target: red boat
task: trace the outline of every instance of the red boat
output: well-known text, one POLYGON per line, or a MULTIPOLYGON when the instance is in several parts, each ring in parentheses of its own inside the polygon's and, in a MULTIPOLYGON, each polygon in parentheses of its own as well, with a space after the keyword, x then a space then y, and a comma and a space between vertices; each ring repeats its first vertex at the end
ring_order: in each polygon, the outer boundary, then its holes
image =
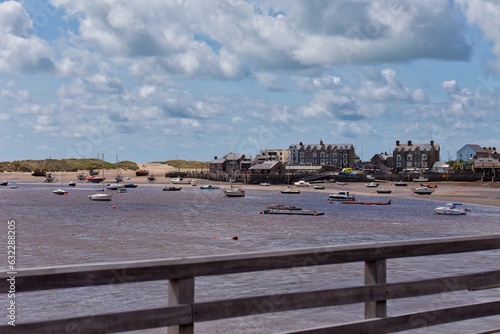
POLYGON ((86 178, 87 182, 94 183, 99 183, 104 181, 105 179, 104 177, 100 177, 90 176, 86 178))
POLYGON ((136 171, 136 176, 146 176, 150 173, 149 172, 148 170, 141 169, 136 171))

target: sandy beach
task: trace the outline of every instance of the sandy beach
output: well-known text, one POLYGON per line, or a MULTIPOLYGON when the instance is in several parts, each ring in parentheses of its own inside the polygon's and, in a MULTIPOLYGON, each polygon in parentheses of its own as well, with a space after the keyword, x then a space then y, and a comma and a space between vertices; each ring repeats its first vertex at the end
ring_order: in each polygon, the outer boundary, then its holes
MULTIPOLYGON (((409 182, 407 187, 397 187, 391 182, 385 182, 381 181, 378 188, 370 188, 366 187, 366 183, 349 183, 342 186, 332 182, 321 183, 326 187, 322 190, 317 190, 313 188, 305 187, 300 187, 301 192, 320 192, 325 194, 325 198, 330 194, 335 193, 339 191, 346 190, 357 196, 364 195, 380 196, 382 198, 412 197, 416 199, 428 199, 446 202, 452 201, 466 203, 493 206, 500 206, 500 182, 478 182, 466 183, 442 182, 436 183, 438 187, 435 190, 431 195, 416 195, 411 190, 420 184, 413 182, 409 182), (390 194, 379 194, 375 191, 382 188, 392 191, 390 194)), ((171 184, 171 178, 165 178, 165 173, 169 171, 176 171, 179 169, 164 164, 154 163, 142 163, 138 166, 144 166, 151 174, 156 176, 157 180, 152 182, 148 182, 145 176, 139 177, 135 176, 135 171, 129 170, 122 170, 122 175, 127 179, 126 182, 138 183, 140 186, 155 187, 162 187, 166 184, 171 184)), ((10 183, 15 182, 22 186, 22 184, 34 184, 43 183, 43 177, 35 177, 28 173, 6 173, 0 173, 0 180, 4 180, 10 183)), ((235 183, 234 185, 242 186, 246 189, 258 189, 278 192, 285 186, 277 185, 266 186, 256 185, 246 185, 235 183)), ((62 185, 65 187, 70 180, 77 180, 77 174, 80 172, 67 172, 62 175, 64 181, 62 185)), ((232 185, 229 183, 224 183, 206 180, 196 180, 198 184, 216 184, 222 187, 232 185)), ((114 183, 115 171, 108 170, 104 172, 107 181, 114 183)), ((56 173, 55 176, 60 181, 61 177, 60 173, 56 173)), ((78 181, 84 184, 85 181, 78 181)))

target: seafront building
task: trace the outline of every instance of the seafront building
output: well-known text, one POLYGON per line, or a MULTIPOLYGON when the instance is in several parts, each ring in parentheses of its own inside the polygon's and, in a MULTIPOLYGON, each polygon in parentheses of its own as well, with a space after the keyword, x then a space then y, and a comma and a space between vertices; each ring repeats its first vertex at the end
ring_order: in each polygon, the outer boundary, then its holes
POLYGON ((304 144, 301 142, 298 144, 293 144, 289 146, 290 164, 295 165, 313 165, 332 166, 341 168, 348 167, 354 167, 355 157, 355 150, 353 144, 324 144, 321 139, 319 144, 304 144))

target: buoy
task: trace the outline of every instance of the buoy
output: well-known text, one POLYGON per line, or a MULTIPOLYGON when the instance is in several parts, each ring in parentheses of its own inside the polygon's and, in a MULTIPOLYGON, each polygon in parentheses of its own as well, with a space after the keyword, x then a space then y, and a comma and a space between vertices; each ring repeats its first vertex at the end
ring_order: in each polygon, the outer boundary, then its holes
POLYGON ((235 235, 231 238, 234 240, 238 240, 238 236, 236 235, 235 235))
POLYGON ((116 209, 116 205, 113 205, 112 208, 115 209, 116 209))
POLYGON ((314 215, 315 216, 317 216, 316 212, 314 215))
POLYGON ((452 194, 455 194, 454 190, 453 192, 452 190, 452 194))
POLYGON ((260 210, 259 214, 263 214, 262 210, 261 212, 260 210))
POLYGON ((213 239, 216 239, 216 235, 213 235, 213 239))
POLYGON ((460 186, 457 188, 460 190, 463 188, 460 186))

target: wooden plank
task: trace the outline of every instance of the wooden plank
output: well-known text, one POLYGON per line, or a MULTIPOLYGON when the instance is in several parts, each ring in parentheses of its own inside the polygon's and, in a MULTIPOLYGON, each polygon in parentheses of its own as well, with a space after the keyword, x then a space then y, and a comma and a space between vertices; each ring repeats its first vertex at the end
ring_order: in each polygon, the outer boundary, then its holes
MULTIPOLYGON (((19 269, 16 278, 16 291, 20 292, 75 287, 171 279, 230 274, 257 271, 354 262, 383 260, 393 258, 433 255, 500 249, 500 235, 489 235, 487 236, 474 236, 376 243, 357 245, 334 246, 293 250, 256 252, 250 253, 175 259, 82 265, 27 269, 19 269)), ((5 271, 0 276, 0 289, 6 289, 8 275, 5 271)))
MULTIPOLYGON (((385 284, 387 279, 386 264, 386 260, 379 260, 377 261, 369 261, 365 262, 365 285, 380 284, 385 284)), ((385 317, 387 313, 387 304, 386 300, 379 300, 373 301, 365 302, 365 319, 379 317, 385 317)))
POLYGON ((87 316, 56 320, 50 320, 42 322, 37 322, 28 324, 16 323, 16 326, 4 325, 0 326, 0 333, 5 334, 29 334, 78 333, 82 334, 107 333, 115 333, 168 326, 174 324, 188 324, 192 321, 191 310, 191 305, 179 305, 174 307, 167 307, 154 309, 130 311, 111 314, 104 314, 87 316))
POLYGON ((194 321, 197 322, 218 320, 251 315, 317 308, 388 300, 413 297, 464 290, 468 290, 473 282, 483 282, 500 281, 500 270, 494 271, 429 279, 425 280, 373 285, 299 292, 239 298, 198 303, 193 304, 194 321))
POLYGON ((500 301, 493 302, 477 303, 453 307, 400 315, 390 317, 365 320, 357 322, 353 322, 335 326, 299 330, 285 333, 289 334, 332 334, 357 333, 361 334, 382 333, 392 333, 432 326, 490 316, 500 315, 500 301))
MULTIPOLYGON (((168 289, 168 306, 174 306, 184 304, 188 304, 192 306, 194 302, 194 295, 195 289, 194 278, 188 278, 190 279, 173 280, 169 280, 168 289)), ((173 325, 168 327, 168 334, 194 334, 193 316, 193 312, 192 308, 190 314, 191 318, 191 322, 187 324, 179 325, 173 325)))

